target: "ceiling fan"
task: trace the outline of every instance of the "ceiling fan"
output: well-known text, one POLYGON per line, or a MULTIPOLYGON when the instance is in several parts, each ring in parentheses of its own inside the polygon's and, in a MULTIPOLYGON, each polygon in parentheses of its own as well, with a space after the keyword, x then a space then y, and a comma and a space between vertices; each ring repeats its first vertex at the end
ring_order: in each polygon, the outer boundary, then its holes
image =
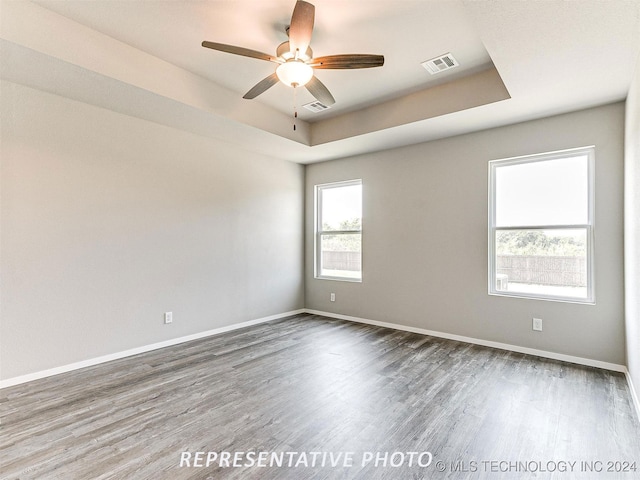
POLYGON ((275 72, 260 81, 242 97, 246 99, 253 99, 280 81, 284 84, 295 88, 303 86, 319 101, 328 107, 335 103, 335 99, 324 84, 314 74, 314 69, 354 69, 378 67, 384 65, 384 56, 380 55, 360 54, 339 54, 313 58, 313 53, 309 45, 313 31, 315 11, 314 5, 304 1, 298 0, 294 8, 290 24, 286 31, 290 40, 280 44, 276 50, 276 56, 237 46, 205 41, 201 42, 203 47, 234 54, 272 62, 278 64, 275 72))

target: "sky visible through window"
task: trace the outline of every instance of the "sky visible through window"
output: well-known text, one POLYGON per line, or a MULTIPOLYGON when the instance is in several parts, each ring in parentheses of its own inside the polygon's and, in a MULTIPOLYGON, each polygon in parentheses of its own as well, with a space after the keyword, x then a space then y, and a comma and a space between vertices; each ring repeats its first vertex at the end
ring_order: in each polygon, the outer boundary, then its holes
POLYGON ((496 226, 530 226, 587 224, 588 220, 588 155, 582 155, 573 157, 504 166, 496 169, 496 226))
POLYGON ((361 218, 362 212, 362 185, 350 185, 333 188, 327 188, 322 191, 322 225, 327 225, 333 230, 339 230, 341 225, 346 222, 361 218))

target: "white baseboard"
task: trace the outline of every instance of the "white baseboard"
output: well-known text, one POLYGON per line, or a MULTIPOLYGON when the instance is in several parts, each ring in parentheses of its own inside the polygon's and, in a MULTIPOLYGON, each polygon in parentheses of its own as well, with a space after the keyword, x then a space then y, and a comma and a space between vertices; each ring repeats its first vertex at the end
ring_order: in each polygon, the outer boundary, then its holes
POLYGON ((586 366, 594 367, 617 372, 624 373, 631 395, 632 402, 635 409, 638 420, 640 421, 640 396, 635 388, 630 374, 626 366, 580 357, 524 347, 496 342, 419 328, 390 323, 333 313, 309 309, 304 309, 305 313, 324 316, 349 321, 366 324, 442 338, 504 350, 573 363, 586 366))
POLYGON ((303 310, 307 313, 366 324, 437 337, 494 348, 546 358, 557 360, 624 373, 627 371, 626 366, 585 358, 513 345, 474 338, 419 328, 361 318, 309 309, 303 310))
POLYGON ((625 369, 625 374, 630 391, 633 403, 634 404, 638 421, 640 421, 640 397, 638 396, 638 392, 634 387, 634 385, 630 373, 626 367, 625 369))
POLYGON ((172 339, 123 351, 77 362, 45 370, 11 378, 0 380, 0 389, 1 389, 55 375, 127 357, 186 342, 234 330, 251 326, 270 321, 298 314, 305 313, 304 309, 297 310, 278 314, 218 328, 182 337, 172 339))
POLYGON ((227 326, 131 349, 49 369, 3 380, 0 380, 0 389, 99 364, 202 338, 286 317, 303 313, 315 314, 338 319, 427 335, 521 353, 599 368, 624 373, 626 377, 637 413, 640 420, 640 401, 626 366, 579 357, 501 343, 403 325, 308 309, 300 309, 227 326))

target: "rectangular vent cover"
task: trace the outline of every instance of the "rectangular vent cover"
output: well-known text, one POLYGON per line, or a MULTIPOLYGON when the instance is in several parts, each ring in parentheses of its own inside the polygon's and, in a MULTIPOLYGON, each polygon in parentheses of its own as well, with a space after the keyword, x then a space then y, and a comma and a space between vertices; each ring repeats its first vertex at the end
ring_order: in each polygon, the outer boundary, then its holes
POLYGON ((325 105, 319 101, 315 101, 304 105, 303 106, 309 110, 315 113, 318 113, 326 110, 332 107, 325 105))
POLYGON ((457 67, 459 64, 455 59, 451 53, 445 54, 421 63, 422 66, 432 75, 457 67))

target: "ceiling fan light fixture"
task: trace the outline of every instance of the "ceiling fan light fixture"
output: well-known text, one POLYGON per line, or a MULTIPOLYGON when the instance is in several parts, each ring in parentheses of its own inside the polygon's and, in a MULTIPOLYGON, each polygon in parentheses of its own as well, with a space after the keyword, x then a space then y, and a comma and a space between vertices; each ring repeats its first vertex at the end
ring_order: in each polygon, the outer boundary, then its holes
POLYGON ((313 76, 313 71, 312 67, 300 60, 296 60, 292 59, 278 66, 276 72, 279 80, 287 86, 295 87, 304 86, 310 81, 313 76))

